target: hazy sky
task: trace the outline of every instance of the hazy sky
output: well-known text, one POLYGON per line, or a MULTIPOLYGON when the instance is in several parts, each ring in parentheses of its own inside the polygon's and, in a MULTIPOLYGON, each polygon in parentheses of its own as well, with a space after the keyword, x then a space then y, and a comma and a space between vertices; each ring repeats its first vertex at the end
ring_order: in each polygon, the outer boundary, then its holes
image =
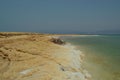
POLYGON ((0 31, 20 31, 35 32, 39 32, 58 33, 72 33, 76 32, 79 33, 83 32, 87 32, 106 31, 112 31, 116 30, 120 31, 120 0, 0 0, 0 31))

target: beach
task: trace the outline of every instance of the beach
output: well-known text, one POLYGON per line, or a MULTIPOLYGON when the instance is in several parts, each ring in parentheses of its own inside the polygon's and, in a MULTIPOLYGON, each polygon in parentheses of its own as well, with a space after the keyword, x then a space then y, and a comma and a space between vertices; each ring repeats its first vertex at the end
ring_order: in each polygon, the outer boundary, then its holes
POLYGON ((74 46, 69 43, 64 43, 62 40, 55 36, 50 34, 46 34, 28 33, 6 33, 8 32, 4 33, 1 32, 0 35, 0 67, 0 80, 91 80, 91 76, 82 64, 84 56, 84 54, 82 54, 80 50, 77 50, 75 46, 74 46))

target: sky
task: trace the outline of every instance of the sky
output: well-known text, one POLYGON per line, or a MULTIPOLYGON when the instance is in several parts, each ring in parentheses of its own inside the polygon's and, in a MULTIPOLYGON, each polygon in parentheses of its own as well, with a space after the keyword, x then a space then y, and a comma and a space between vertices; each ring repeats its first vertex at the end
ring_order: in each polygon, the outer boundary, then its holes
POLYGON ((13 32, 32 32, 51 33, 82 33, 101 32, 115 32, 120 33, 120 0, 0 0, 0 32, 8 32, 6 31, 13 32))

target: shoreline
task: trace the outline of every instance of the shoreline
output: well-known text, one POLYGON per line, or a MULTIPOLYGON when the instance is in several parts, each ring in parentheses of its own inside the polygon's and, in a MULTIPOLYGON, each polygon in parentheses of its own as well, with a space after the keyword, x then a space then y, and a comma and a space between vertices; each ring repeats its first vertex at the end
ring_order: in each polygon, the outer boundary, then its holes
POLYGON ((62 45, 57 43, 51 42, 51 37, 55 37, 54 35, 30 34, 18 33, 20 34, 13 33, 9 35, 9 33, 8 32, 6 37, 6 34, 2 33, 3 34, 1 38, 0 36, 0 67, 1 65, 0 72, 0 79, 3 80, 39 80, 51 80, 49 79, 58 80, 90 80, 91 76, 84 68, 82 65, 82 61, 83 55, 79 50, 76 50, 75 46, 67 43, 67 44, 62 45), (15 34, 17 35, 14 35, 15 34))
MULTIPOLYGON (((91 76, 87 70, 85 69, 83 65, 82 65, 84 60, 83 60, 85 56, 80 50, 76 49, 76 46, 75 46, 70 43, 68 43, 64 46, 70 49, 69 50, 73 51, 72 52, 72 56, 73 60, 72 58, 73 62, 73 67, 77 68, 78 70, 79 68, 78 72, 72 73, 77 75, 74 75, 74 76, 78 75, 76 76, 79 76, 79 78, 75 80, 79 80, 79 79, 84 80, 91 80, 92 77, 91 76), (80 70, 80 71, 79 72, 79 70, 80 70)), ((76 79, 72 79, 74 80, 76 79)))

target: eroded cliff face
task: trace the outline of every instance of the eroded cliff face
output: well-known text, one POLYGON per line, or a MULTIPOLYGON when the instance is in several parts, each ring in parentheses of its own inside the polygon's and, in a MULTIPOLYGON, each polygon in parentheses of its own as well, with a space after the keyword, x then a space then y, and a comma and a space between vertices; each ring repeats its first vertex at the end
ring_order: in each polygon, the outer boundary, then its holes
MULTIPOLYGON (((33 34, 27 35, 29 34, 23 34, 21 35, 15 35, 9 36, 1 35, 0 40, 0 80, 90 80, 90 76, 86 70, 82 67, 82 59, 83 57, 81 53, 72 46, 68 44, 64 45, 55 44, 50 40, 52 35, 47 35, 33 34)), ((11 33, 6 33, 9 34, 11 33)), ((12 34, 14 34, 13 32, 12 34)))

